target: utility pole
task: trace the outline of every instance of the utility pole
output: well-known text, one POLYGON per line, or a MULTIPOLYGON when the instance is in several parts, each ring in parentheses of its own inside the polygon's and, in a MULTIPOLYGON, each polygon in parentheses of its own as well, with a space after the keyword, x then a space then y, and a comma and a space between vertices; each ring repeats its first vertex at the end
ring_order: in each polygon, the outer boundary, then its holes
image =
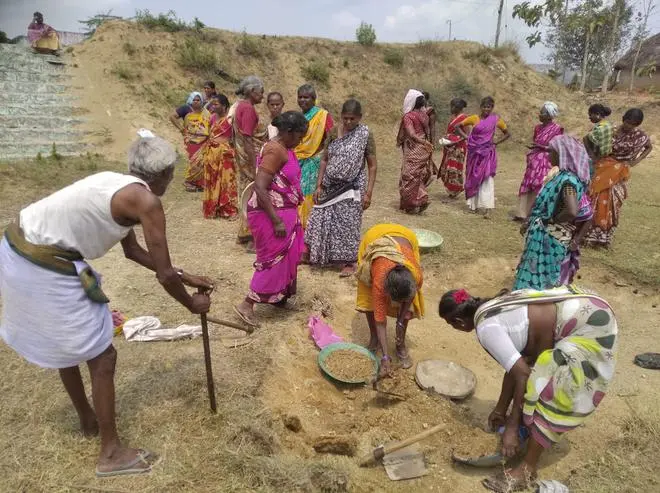
POLYGON ((449 35, 448 40, 451 41, 452 39, 452 20, 450 19, 446 21, 449 26, 449 35))
POLYGON ((496 29, 495 45, 494 43, 495 48, 497 48, 499 44, 500 33, 501 29, 501 23, 504 4, 504 0, 500 0, 498 11, 497 30, 496 29))

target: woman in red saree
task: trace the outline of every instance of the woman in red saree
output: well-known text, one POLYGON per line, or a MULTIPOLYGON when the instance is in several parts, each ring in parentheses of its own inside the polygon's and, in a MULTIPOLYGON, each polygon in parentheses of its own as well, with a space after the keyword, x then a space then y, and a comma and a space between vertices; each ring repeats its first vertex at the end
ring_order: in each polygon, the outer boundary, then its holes
POLYGON ((397 145, 403 148, 403 161, 399 185, 400 199, 400 209, 409 214, 419 214, 429 206, 427 187, 432 175, 433 164, 432 159, 433 145, 430 140, 429 116, 425 108, 425 98, 421 92, 411 89, 405 97, 403 111, 404 113, 397 138, 397 145))
POLYGON ((247 220, 254 242, 256 253, 255 270, 246 299, 234 308, 235 312, 247 325, 258 326, 254 311, 254 305, 258 303, 281 305, 296 293, 297 275, 297 267, 301 259, 304 245, 302 224, 297 210, 303 199, 301 187, 301 169, 294 150, 307 132, 308 124, 303 113, 288 111, 275 118, 272 123, 278 130, 278 135, 264 145, 257 159, 257 171, 254 183, 254 191, 247 204, 247 220))
POLYGON ((595 164, 595 172, 591 182, 589 191, 594 211, 593 226, 587 235, 585 240, 588 245, 606 247, 610 246, 619 223, 621 209, 623 202, 627 197, 627 188, 626 184, 630 176, 630 169, 646 158, 653 148, 649 136, 639 128, 644 118, 642 110, 634 108, 628 110, 623 117, 623 124, 616 129, 613 139, 611 155, 600 159, 595 164))
POLYGON ((452 118, 448 125, 447 135, 443 138, 451 142, 444 145, 443 156, 438 175, 445 187, 449 192, 450 199, 456 198, 459 194, 463 192, 463 176, 465 163, 467 152, 467 141, 462 138, 456 131, 458 125, 467 117, 462 111, 468 104, 462 99, 456 98, 451 100, 450 107, 452 118))
POLYGON ((210 121, 211 128, 209 138, 204 145, 204 178, 205 186, 203 200, 203 213, 205 218, 235 218, 238 213, 238 197, 234 157, 234 150, 231 144, 232 134, 232 124, 226 116, 230 105, 226 96, 222 94, 216 94, 211 99, 209 106, 213 112, 210 121))

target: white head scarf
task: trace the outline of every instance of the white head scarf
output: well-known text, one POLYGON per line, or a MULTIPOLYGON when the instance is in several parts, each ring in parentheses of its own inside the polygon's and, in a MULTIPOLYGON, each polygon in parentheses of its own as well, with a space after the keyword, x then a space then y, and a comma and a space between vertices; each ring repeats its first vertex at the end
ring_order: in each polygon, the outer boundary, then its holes
POLYGON ((424 95, 419 91, 414 89, 410 89, 406 95, 404 99, 403 110, 404 115, 412 111, 413 111, 416 102, 419 97, 424 95))
POLYGON ((551 118, 555 118, 557 117, 559 113, 559 109, 557 104, 551 101, 546 101, 543 105, 543 107, 551 118))

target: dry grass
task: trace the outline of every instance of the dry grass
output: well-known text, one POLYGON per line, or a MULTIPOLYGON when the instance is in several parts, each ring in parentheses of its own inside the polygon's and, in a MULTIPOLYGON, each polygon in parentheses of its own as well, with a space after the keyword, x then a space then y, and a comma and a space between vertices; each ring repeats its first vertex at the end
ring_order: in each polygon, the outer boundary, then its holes
POLYGON ((657 472, 657 460, 660 455, 660 414, 656 411, 646 411, 642 414, 637 414, 631 407, 632 415, 622 421, 620 436, 608 441, 605 451, 596 453, 594 458, 583 466, 572 471, 567 483, 572 492, 581 493, 632 493, 658 491, 660 487, 660 479, 657 472))

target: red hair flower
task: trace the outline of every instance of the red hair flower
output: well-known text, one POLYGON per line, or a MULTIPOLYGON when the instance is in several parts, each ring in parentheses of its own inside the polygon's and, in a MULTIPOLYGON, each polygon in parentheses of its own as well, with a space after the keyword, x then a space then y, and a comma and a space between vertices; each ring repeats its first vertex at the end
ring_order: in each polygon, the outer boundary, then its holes
POLYGON ((452 296, 454 301, 458 305, 460 305, 468 301, 471 297, 468 292, 464 289, 460 289, 460 290, 455 291, 452 296))

